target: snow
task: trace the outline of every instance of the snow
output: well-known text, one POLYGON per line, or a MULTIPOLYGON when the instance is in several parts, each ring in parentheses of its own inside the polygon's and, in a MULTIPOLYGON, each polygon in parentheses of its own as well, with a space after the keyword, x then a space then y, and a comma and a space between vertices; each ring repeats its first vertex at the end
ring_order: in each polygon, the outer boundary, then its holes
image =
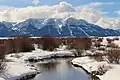
POLYGON ((73 55, 73 53, 67 50, 61 51, 54 51, 52 52, 40 50, 35 50, 37 51, 33 51, 32 53, 26 53, 28 54, 24 53, 26 54, 23 53, 21 55, 23 54, 24 56, 23 55, 22 59, 27 59, 32 57, 42 59, 46 58, 50 58, 52 56, 69 56, 73 55))
POLYGON ((4 79, 0 77, 0 80, 6 80, 4 79))
POLYGON ((73 56, 73 53, 71 51, 67 50, 62 50, 62 49, 58 51, 51 51, 53 52, 48 51, 44 51, 40 49, 30 52, 24 53, 13 54, 15 53, 7 55, 6 57, 7 59, 11 59, 15 62, 24 62, 24 60, 32 57, 35 58, 41 58, 39 59, 50 58, 52 56, 73 56), (19 57, 21 58, 16 58, 19 57))
POLYGON ((116 41, 112 42, 120 47, 120 40, 114 40, 116 41))
POLYGON ((97 75, 100 79, 101 80, 119 80, 120 78, 119 73, 120 75, 120 65, 118 64, 119 65, 115 64, 110 64, 105 61, 99 62, 98 62, 93 59, 88 58, 90 57, 78 57, 80 58, 76 58, 72 60, 73 65, 74 64, 77 64, 81 66, 89 72, 94 71, 98 71, 98 69, 99 67, 104 65, 104 66, 107 70, 107 72, 105 74, 101 75, 97 75))
POLYGON ((113 36, 111 37, 103 37, 103 41, 100 43, 103 45, 108 45, 108 43, 107 38, 111 39, 118 38, 119 40, 115 40, 112 42, 120 47, 120 40, 120 36, 115 37, 117 36, 113 36))
POLYGON ((100 43, 103 45, 108 45, 107 37, 104 37, 102 42, 100 43))
POLYGON ((101 80, 119 80, 120 78, 120 66, 119 65, 117 66, 113 66, 115 67, 105 73, 101 78, 101 80))
POLYGON ((82 28, 78 27, 78 29, 82 31, 86 36, 89 36, 82 28))
POLYGON ((109 66, 109 64, 108 63, 104 61, 102 62, 98 62, 93 59, 91 59, 88 57, 79 57, 81 58, 76 58, 72 60, 73 65, 74 64, 77 64, 81 66, 89 72, 95 71, 99 71, 98 70, 99 67, 104 65, 105 66, 109 66))
POLYGON ((68 24, 68 28, 71 36, 73 37, 73 35, 72 32, 73 34, 72 30, 71 30, 69 25, 68 24))
POLYGON ((6 75, 7 73, 7 78, 13 77, 16 76, 20 76, 22 74, 34 71, 36 70, 32 70, 27 66, 23 63, 9 62, 7 62, 7 70, 6 75))
POLYGON ((56 49, 59 51, 66 50, 68 46, 64 45, 60 45, 59 48, 56 49))
POLYGON ((40 49, 36 49, 35 51, 23 53, 16 53, 18 54, 15 53, 7 55, 6 54, 6 59, 10 62, 6 62, 7 68, 6 66, 7 72, 6 70, 5 75, 2 75, 5 80, 10 79, 14 77, 17 77, 25 73, 34 72, 37 70, 35 67, 28 66, 28 63, 25 62, 25 60, 31 58, 31 57, 36 59, 41 58, 39 59, 50 58, 52 56, 72 56, 73 55, 71 51, 67 50, 63 50, 67 47, 65 45, 64 47, 60 47, 62 48, 57 51, 51 51, 53 52, 48 51, 44 51, 40 49))

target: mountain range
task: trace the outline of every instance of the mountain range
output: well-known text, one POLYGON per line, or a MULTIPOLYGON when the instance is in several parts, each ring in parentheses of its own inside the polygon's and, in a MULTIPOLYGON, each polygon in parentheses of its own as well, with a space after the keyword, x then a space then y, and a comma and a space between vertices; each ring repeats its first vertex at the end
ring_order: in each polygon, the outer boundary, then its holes
POLYGON ((8 22, 4 21, 0 22, 0 37, 16 36, 21 35, 37 36, 41 36, 48 35, 58 37, 76 37, 93 36, 103 36, 101 37, 108 36, 120 36, 120 31, 111 29, 105 29, 97 25, 89 23, 82 19, 76 19, 72 17, 68 17, 70 18, 62 19, 51 18, 45 19, 27 19, 21 22, 8 22))

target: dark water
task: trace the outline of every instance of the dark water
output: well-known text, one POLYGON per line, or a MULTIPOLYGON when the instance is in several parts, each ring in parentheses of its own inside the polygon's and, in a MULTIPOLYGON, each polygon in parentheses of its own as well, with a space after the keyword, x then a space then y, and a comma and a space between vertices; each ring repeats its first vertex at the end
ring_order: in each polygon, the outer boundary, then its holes
POLYGON ((55 59, 51 60, 47 60, 39 63, 37 65, 42 73, 38 74, 33 80, 90 80, 88 75, 81 69, 80 68, 78 69, 74 67, 70 64, 70 61, 73 59, 55 59))

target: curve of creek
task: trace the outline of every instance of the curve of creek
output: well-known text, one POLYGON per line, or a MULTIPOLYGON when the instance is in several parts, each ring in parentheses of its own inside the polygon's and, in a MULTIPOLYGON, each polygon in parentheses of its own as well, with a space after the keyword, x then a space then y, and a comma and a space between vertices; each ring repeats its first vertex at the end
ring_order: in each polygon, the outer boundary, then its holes
POLYGON ((51 59, 42 61, 37 63, 37 65, 38 69, 42 72, 40 74, 36 75, 37 76, 33 79, 31 80, 90 80, 90 76, 81 68, 79 68, 72 66, 71 61, 73 58, 69 58, 65 59, 61 58, 62 59, 58 58, 60 59, 51 59))

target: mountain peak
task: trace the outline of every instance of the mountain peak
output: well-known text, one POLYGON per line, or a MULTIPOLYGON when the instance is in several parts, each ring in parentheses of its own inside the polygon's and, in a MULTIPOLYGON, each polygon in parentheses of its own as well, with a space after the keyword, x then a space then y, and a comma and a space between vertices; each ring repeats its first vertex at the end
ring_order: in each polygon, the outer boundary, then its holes
MULTIPOLYGON (((69 18, 63 19, 50 18, 44 19, 31 19, 33 18, 28 19, 24 20, 26 21, 20 22, 14 26, 12 24, 14 23, 10 22, 0 22, 0 32, 3 31, 4 31, 3 35, 4 33, 5 35, 5 31, 11 31, 18 32, 14 34, 18 35, 16 34, 21 35, 25 35, 25 34, 34 36, 45 35, 49 35, 59 37, 64 37, 69 36, 73 37, 73 36, 75 37, 86 36, 90 35, 88 36, 114 36, 112 35, 116 36, 120 35, 120 32, 116 30, 108 29, 100 28, 102 27, 92 24, 91 24, 82 19, 76 19, 72 17, 67 17, 69 18)), ((10 35, 9 33, 8 36, 10 35)))

